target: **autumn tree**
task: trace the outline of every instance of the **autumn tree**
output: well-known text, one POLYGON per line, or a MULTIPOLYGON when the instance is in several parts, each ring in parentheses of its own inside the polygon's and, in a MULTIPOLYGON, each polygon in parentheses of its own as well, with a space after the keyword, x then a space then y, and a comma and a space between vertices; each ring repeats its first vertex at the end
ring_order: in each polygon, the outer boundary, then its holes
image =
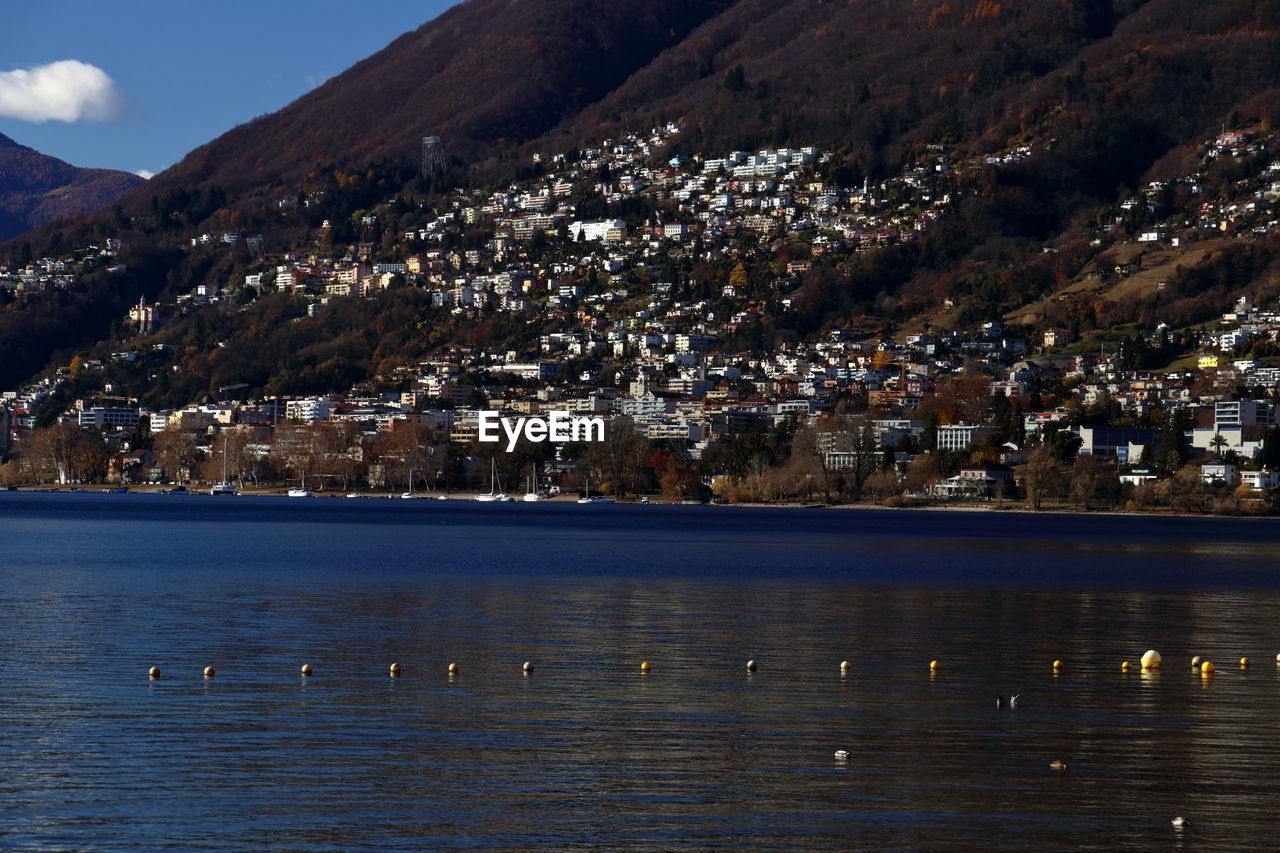
POLYGON ((681 456, 665 449, 657 449, 651 453, 647 463, 655 472, 664 496, 675 501, 698 495, 700 484, 696 473, 681 456))

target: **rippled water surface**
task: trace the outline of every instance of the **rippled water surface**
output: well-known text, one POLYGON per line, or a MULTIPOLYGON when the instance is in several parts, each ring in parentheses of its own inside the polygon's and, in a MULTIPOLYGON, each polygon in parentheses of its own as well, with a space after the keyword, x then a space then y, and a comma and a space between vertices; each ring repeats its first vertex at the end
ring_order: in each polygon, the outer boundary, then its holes
POLYGON ((1276 850, 1275 775, 1280 766, 1280 590, 1276 522, 932 512, 879 512, 90 494, 0 494, 0 848, 43 851, 680 850, 1276 850), (1166 656, 1159 675, 1121 672, 1149 647, 1166 656), (1217 675, 1205 680, 1188 666, 1196 653, 1217 662, 1217 675), (996 708, 995 697, 1021 692, 1018 709, 996 708))

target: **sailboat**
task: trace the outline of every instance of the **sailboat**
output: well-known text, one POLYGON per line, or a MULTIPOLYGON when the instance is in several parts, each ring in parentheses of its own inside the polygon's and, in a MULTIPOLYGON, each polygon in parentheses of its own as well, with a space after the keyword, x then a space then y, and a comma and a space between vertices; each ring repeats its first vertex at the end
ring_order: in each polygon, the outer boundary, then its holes
POLYGON ((584 496, 578 499, 577 503, 581 504, 602 503, 614 503, 613 499, 600 496, 592 496, 591 492, 589 476, 585 479, 585 492, 584 496))
POLYGON ((523 501, 528 502, 535 502, 541 500, 536 485, 536 466, 531 466, 531 473, 528 479, 526 488, 526 492, 523 497, 523 501))
POLYGON ((475 495, 475 500, 483 502, 508 501, 514 500, 510 496, 496 491, 498 484, 498 478, 496 470, 496 457, 491 459, 491 478, 490 489, 488 493, 475 495))
POLYGON ((237 495, 238 491, 235 486, 228 481, 227 444, 230 437, 224 434, 223 458, 222 460, 223 464, 222 477, 220 482, 213 485, 210 490, 210 494, 214 496, 223 495, 237 495))

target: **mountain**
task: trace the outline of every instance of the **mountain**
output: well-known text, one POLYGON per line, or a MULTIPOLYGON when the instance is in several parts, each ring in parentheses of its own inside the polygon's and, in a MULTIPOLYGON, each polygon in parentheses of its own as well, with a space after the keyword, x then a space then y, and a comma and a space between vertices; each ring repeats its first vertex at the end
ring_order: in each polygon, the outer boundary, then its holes
POLYGON ((53 221, 80 213, 91 214, 110 204, 144 182, 141 177, 116 170, 79 168, 19 144, 0 133, 0 241, 15 237, 42 223, 53 221))
MULTIPOLYGON (((800 335, 865 314, 886 327, 903 328, 1007 316, 1038 301, 1049 308, 1017 315, 1058 322, 1085 303, 1055 297, 1087 269, 1105 272, 1092 227, 1160 176, 1194 176, 1204 140, 1225 125, 1270 131, 1280 120, 1280 1, 1205 3, 1194 0, 857 0, 469 0, 387 46, 283 109, 232 129, 121 199, 121 209, 66 228, 47 224, 29 237, 35 254, 121 236, 125 271, 96 270, 90 310, 76 292, 58 294, 59 305, 26 299, 0 320, 0 353, 21 352, 22 363, 0 358, 0 382, 46 362, 55 349, 91 345, 138 297, 171 299, 206 282, 235 282, 251 269, 247 250, 216 252, 190 242, 204 234, 263 233, 269 251, 316 247, 320 223, 331 220, 333 245, 375 240, 387 253, 444 186, 490 190, 546 171, 531 155, 559 153, 676 119, 685 127, 653 160, 680 153, 713 157, 770 145, 819 145, 832 152, 815 177, 845 188, 894 176, 940 147, 950 162, 983 162, 987 156, 1033 147, 1036 156, 974 175, 952 218, 911 249, 861 255, 791 300, 807 309, 800 335), (421 138, 440 136, 450 167, 443 181, 418 179, 421 138), (377 234, 360 237, 362 214, 383 205, 377 234), (38 308, 49 332, 35 337, 19 319, 38 308), (959 306, 950 318, 931 313, 946 301, 959 306), (74 330, 65 325, 73 317, 98 319, 74 330)), ((1235 291, 1264 275, 1275 252, 1264 246, 1248 264, 1236 263, 1229 276, 1189 275, 1192 266, 1234 263, 1235 252, 1170 265, 1185 283, 1170 285, 1191 303, 1199 281, 1230 281, 1235 291)), ((1240 175, 1220 165, 1211 186, 1227 188, 1266 167, 1242 157, 1240 175)), ((1130 324, 1144 318, 1102 306, 1090 314, 1130 324)), ((1216 294, 1182 316, 1188 323, 1216 307, 1216 294)), ((460 237, 463 248, 479 247, 490 235, 480 230, 460 237)), ((0 246, 0 263, 23 255, 0 246)))
POLYGON ((320 164, 355 166, 386 159, 416 162, 422 136, 440 135, 448 155, 464 164, 508 160, 519 145, 552 152, 653 123, 653 118, 688 119, 687 148, 731 148, 795 142, 836 144, 856 172, 891 172, 910 144, 941 142, 976 148, 997 148, 1029 135, 1062 139, 1074 180, 1083 176, 1086 190, 1111 193, 1119 182, 1133 183, 1159 156, 1238 112, 1280 103, 1280 34, 1273 0, 1218 4, 1176 0, 960 0, 956 2, 716 0, 633 2, 610 0, 469 0, 393 43, 279 111, 238 127, 193 152, 153 182, 150 193, 215 184, 233 196, 271 183, 289 186, 320 164))
POLYGON ((243 124, 190 154, 156 179, 150 191, 160 193, 172 188, 214 184, 233 194, 274 182, 296 180, 320 163, 359 163, 388 158, 416 160, 423 136, 442 136, 448 154, 465 161, 536 137, 608 94, 633 74, 731 4, 726 0, 649 0, 643 3, 608 0, 472 0, 452 8, 275 113, 243 124))

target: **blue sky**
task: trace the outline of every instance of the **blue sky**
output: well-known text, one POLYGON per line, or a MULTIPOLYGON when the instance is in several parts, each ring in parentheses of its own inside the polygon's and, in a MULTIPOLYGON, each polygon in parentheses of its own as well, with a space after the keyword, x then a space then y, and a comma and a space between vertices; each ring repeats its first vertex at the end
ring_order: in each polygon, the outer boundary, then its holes
POLYGON ((457 0, 362 0, 358 3, 329 0, 226 0, 212 5, 175 0, 11 0, 0 12, 0 132, 18 142, 77 165, 156 173, 177 162, 185 153, 244 121, 278 109, 408 31, 439 15, 457 0))

